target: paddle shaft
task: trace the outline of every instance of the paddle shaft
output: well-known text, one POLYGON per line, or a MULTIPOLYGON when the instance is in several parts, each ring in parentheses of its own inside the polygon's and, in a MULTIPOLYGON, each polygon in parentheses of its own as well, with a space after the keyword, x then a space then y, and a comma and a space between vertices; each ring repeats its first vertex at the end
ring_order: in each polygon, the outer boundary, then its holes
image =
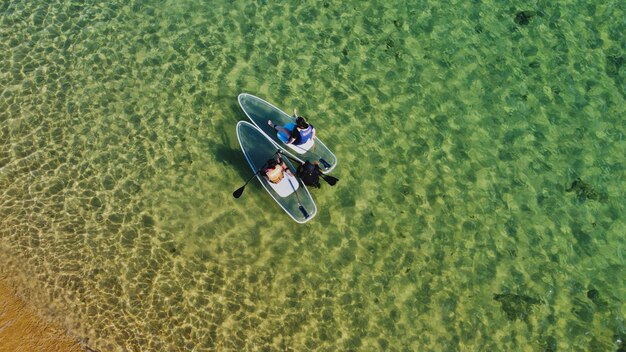
POLYGON ((300 200, 294 185, 292 184, 291 179, 288 178, 287 180, 289 183, 292 189, 298 203, 299 207, 299 209, 302 213, 305 218, 305 219, 309 217, 308 213, 305 209, 300 200))
POLYGON ((246 186, 256 175, 262 171, 262 169, 260 169, 256 171, 245 183, 242 187, 242 188, 246 186))
MULTIPOLYGON (((306 220, 309 216, 306 210, 302 204, 300 200, 297 192, 294 186, 291 181, 288 177, 288 181, 292 189, 298 203, 299 207, 299 209, 302 213, 306 220)), ((289 157, 286 158, 286 159, 290 167, 295 170, 295 168, 291 162, 289 157)), ((295 179, 299 182, 301 181, 297 178, 295 179)))
POLYGON ((232 194, 234 198, 239 198, 242 194, 246 186, 261 170, 257 170, 251 177, 252 178, 248 179, 244 185, 233 192, 232 194))

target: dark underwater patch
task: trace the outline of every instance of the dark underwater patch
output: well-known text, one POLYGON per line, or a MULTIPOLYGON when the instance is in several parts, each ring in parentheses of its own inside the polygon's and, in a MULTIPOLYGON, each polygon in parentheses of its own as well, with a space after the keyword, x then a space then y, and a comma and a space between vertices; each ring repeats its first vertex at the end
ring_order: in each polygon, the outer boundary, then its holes
POLYGON ((542 347, 544 352, 556 352, 557 350, 557 345, 558 347, 557 341, 553 336, 549 336, 543 340, 542 343, 542 347))
POLYGON ((581 202, 586 200, 605 201, 608 197, 608 195, 600 192, 595 189, 592 185, 586 182, 581 180, 581 178, 576 178, 568 189, 566 189, 566 192, 572 192, 576 193, 577 197, 581 202))
POLYGON ((623 54, 617 49, 612 49, 610 53, 606 57, 605 70, 607 75, 613 79, 618 89, 618 91, 622 96, 626 98, 626 89, 624 88, 623 79, 620 74, 620 71, 626 61, 626 59, 623 54))
POLYGON ((590 300, 595 301, 599 298, 599 294, 598 290, 594 289, 591 289, 587 291, 587 296, 590 300))
POLYGON ((514 20, 516 24, 520 25, 521 26, 525 26, 529 24, 531 20, 536 14, 534 11, 520 11, 518 12, 517 12, 514 20))
POLYGON ((538 304, 543 303, 541 300, 530 297, 530 296, 506 293, 504 294, 495 294, 493 299, 501 303, 501 307, 508 319, 512 321, 518 319, 526 319, 531 312, 533 306, 538 304))

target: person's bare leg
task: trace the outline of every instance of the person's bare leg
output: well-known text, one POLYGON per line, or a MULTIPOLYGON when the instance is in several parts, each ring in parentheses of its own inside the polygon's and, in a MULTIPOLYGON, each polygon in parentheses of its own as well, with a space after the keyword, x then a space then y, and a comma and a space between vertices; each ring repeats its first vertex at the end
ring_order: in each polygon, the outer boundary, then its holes
POLYGON ((282 126, 276 125, 270 120, 268 120, 268 125, 278 132, 282 132, 287 136, 289 137, 291 135, 291 131, 282 126))

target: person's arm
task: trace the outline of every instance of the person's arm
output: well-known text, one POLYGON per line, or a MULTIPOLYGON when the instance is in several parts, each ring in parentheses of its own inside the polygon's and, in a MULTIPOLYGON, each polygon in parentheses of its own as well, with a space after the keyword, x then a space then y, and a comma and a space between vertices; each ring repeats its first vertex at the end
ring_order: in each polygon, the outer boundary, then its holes
POLYGON ((287 143, 287 144, 291 144, 295 142, 295 141, 298 137, 300 133, 300 132, 297 126, 294 126, 293 130, 291 132, 290 137, 287 143))
POLYGON ((282 165, 284 172, 291 176, 294 176, 292 172, 291 173, 291 168, 290 170, 284 162, 282 165))
POLYGON ((282 158, 282 151, 278 151, 277 156, 277 164, 280 165, 283 170, 288 170, 288 168, 282 158))

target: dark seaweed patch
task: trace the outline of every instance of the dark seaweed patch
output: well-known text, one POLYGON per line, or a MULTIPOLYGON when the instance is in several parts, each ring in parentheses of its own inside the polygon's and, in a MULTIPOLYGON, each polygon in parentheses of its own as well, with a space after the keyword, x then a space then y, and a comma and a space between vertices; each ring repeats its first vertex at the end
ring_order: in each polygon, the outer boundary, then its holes
POLYGON ((514 20, 516 24, 523 26, 525 26, 529 24, 531 19, 535 16, 535 12, 531 11, 520 11, 518 12, 517 12, 514 20))
POLYGON ((546 352, 556 352, 557 350, 557 343, 556 339, 552 336, 548 336, 543 342, 543 351, 546 352))
POLYGON ((621 67, 626 61, 626 60, 623 56, 619 55, 608 55, 606 58, 607 62, 606 69, 607 67, 607 72, 609 75, 613 75, 617 73, 621 67))
POLYGON ((506 293, 506 294, 495 294, 493 299, 501 303, 501 308, 505 313, 508 319, 512 321, 518 319, 526 319, 532 310, 532 306, 542 303, 542 301, 525 295, 519 295, 506 293))
POLYGON ((607 75, 611 77, 614 81, 617 87, 619 92, 622 96, 626 97, 626 90, 623 84, 623 78, 620 74, 620 70, 626 61, 626 59, 621 53, 616 50, 612 50, 614 51, 606 56, 606 61, 605 68, 607 75))
POLYGON ((603 201, 608 197, 607 195, 597 191, 592 185, 586 182, 581 180, 580 178, 576 178, 568 189, 566 189, 566 192, 575 192, 579 200, 582 201, 588 200, 603 201))
POLYGON ((387 38, 384 43, 385 45, 385 50, 384 50, 386 54, 391 55, 397 59, 401 59, 401 41, 399 44, 391 38, 387 38))

